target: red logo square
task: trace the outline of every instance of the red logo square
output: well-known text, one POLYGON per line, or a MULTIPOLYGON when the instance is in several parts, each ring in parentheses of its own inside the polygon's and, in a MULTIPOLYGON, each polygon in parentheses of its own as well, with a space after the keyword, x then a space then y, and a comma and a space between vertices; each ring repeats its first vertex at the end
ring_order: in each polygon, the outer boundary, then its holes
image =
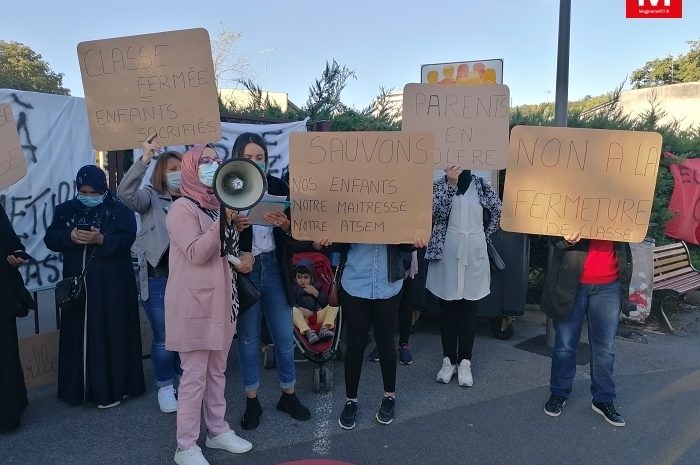
POLYGON ((682 0, 626 0, 626 18, 682 18, 682 0))

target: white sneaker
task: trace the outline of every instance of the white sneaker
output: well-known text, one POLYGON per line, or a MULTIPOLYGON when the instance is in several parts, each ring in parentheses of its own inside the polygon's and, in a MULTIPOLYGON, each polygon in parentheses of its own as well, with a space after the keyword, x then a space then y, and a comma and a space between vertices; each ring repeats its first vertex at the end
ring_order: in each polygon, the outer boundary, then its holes
POLYGON ((176 391, 173 385, 169 385, 160 388, 158 392, 158 400, 159 406, 161 411, 165 413, 171 413, 177 411, 177 400, 175 396, 176 391))
POLYGON ((460 363, 458 367, 458 382, 460 386, 464 386, 469 387, 473 386, 473 379, 471 371, 471 363, 468 359, 463 359, 460 363))
POLYGON ((449 383, 454 375, 456 370, 456 366, 451 364, 449 357, 444 357, 443 360, 442 367, 437 374, 436 381, 447 384, 449 383))
POLYGON ((190 448, 183 450, 176 450, 174 458, 175 463, 179 465, 210 465, 208 461, 203 456, 200 448, 196 444, 190 448))
POLYGON ((223 449, 236 454, 244 453, 252 449, 253 445, 248 441, 237 436, 233 430, 230 430, 216 437, 211 437, 207 434, 205 445, 209 448, 219 449, 223 449))
POLYGON ((119 406, 121 402, 119 401, 117 401, 110 404, 101 404, 96 407, 99 409, 108 409, 119 406))

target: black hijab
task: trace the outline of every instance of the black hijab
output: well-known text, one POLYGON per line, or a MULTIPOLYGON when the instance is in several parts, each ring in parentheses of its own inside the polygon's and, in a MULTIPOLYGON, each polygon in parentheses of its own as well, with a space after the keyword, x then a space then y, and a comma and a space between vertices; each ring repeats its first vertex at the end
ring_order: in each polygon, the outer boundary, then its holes
POLYGON ((94 165, 86 165, 79 170, 76 176, 76 186, 78 190, 84 186, 88 186, 104 196, 103 203, 95 207, 86 207, 81 201, 76 198, 70 201, 71 213, 70 222, 72 227, 78 224, 87 224, 93 226, 98 229, 101 229, 102 224, 108 217, 113 215, 115 208, 116 198, 108 189, 106 176, 103 170, 94 165))

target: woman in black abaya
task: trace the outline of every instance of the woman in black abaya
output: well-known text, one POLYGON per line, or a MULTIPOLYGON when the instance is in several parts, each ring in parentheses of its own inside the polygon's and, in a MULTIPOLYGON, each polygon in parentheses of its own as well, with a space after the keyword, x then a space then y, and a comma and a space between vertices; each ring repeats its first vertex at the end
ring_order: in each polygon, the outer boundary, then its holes
POLYGON ((0 431, 6 431, 16 429, 20 424, 20 418, 27 405, 27 394, 19 356, 16 317, 25 315, 28 309, 34 305, 29 294, 24 287, 22 278, 17 268, 26 261, 13 253, 25 250, 13 229, 4 209, 0 205, 0 381, 0 431))
POLYGON ((85 281, 86 296, 75 306, 61 309, 59 354, 58 396, 72 405, 94 400, 100 408, 115 407, 124 398, 141 394, 145 391, 141 354, 141 342, 136 283, 129 250, 135 240, 136 226, 135 215, 108 190, 105 173, 95 165, 87 165, 78 171, 76 182, 79 193, 75 198, 57 206, 51 226, 46 230, 45 243, 50 250, 63 253, 63 278, 81 275, 85 263, 87 269, 85 281))

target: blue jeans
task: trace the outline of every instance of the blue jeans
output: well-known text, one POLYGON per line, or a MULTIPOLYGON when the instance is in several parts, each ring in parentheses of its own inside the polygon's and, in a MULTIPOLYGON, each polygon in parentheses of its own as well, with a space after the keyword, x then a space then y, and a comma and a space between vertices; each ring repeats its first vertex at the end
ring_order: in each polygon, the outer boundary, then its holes
POLYGON ((250 392, 258 391, 259 383, 259 364, 261 325, 262 314, 264 314, 274 346, 276 366, 282 389, 293 388, 296 382, 293 335, 292 315, 276 256, 274 251, 259 254, 256 258, 253 268, 248 276, 252 282, 261 292, 262 296, 260 301, 239 316, 237 324, 237 341, 239 360, 245 391, 250 392))
POLYGON ((162 277, 156 278, 149 277, 149 296, 148 300, 142 302, 151 326, 153 336, 151 346, 151 358, 154 368, 156 384, 157 388, 173 385, 175 376, 180 373, 179 362, 177 353, 169 351, 165 349, 165 318, 164 297, 167 279, 162 277))
POLYGON ((619 280, 611 283, 601 285, 579 284, 570 318, 566 321, 553 321, 556 336, 553 350, 550 383, 550 393, 566 398, 571 394, 573 381, 576 369, 576 352, 581 332, 584 316, 588 315, 588 335, 591 359, 590 364, 592 402, 601 403, 609 403, 615 399, 615 384, 613 380, 613 372, 615 356, 613 349, 613 341, 616 334, 619 320, 621 288, 619 280))

